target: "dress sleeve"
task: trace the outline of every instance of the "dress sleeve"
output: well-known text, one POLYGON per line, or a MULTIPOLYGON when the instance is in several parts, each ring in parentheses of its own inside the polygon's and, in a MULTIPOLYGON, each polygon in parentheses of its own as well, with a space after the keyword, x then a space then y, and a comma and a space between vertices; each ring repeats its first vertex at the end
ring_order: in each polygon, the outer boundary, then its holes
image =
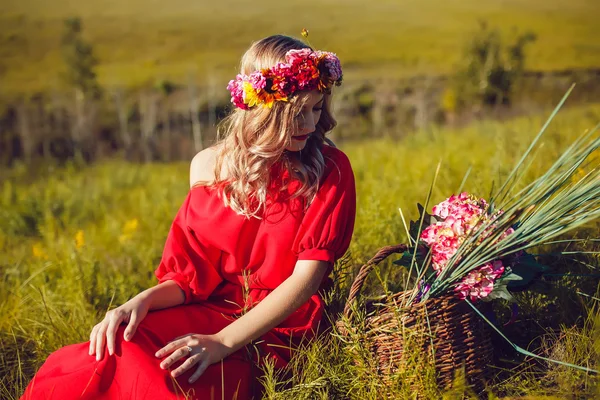
POLYGON ((346 253, 350 243, 354 228, 356 209, 356 195, 354 175, 349 161, 346 155, 337 149, 333 149, 329 157, 326 161, 326 170, 328 174, 324 177, 316 195, 305 214, 295 239, 293 249, 298 256, 298 260, 319 260, 328 262, 332 264, 346 253))
POLYGON ((206 300, 215 289, 223 280, 214 264, 210 259, 188 223, 188 217, 192 192, 191 190, 175 217, 167 237, 161 261, 155 273, 159 283, 171 280, 175 281, 185 294, 185 304, 206 300))

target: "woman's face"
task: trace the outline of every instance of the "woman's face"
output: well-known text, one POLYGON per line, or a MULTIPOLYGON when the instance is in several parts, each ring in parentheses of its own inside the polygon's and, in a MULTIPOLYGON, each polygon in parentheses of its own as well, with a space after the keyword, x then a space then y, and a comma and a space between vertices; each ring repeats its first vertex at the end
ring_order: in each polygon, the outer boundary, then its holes
POLYGON ((324 96, 321 92, 314 90, 307 93, 308 99, 300 113, 296 117, 298 127, 297 131, 293 133, 292 141, 289 147, 285 147, 287 151, 301 151, 305 146, 307 140, 315 130, 321 115, 322 109, 324 105, 324 96))

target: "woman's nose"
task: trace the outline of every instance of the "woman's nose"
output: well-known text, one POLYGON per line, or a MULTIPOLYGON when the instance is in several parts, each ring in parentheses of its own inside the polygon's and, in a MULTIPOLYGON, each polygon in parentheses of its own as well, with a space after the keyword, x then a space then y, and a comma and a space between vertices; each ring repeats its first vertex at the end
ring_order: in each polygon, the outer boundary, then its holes
POLYGON ((301 134, 306 134, 314 132, 316 125, 315 127, 315 122, 312 113, 307 116, 303 116, 303 117, 300 122, 300 128, 301 134))

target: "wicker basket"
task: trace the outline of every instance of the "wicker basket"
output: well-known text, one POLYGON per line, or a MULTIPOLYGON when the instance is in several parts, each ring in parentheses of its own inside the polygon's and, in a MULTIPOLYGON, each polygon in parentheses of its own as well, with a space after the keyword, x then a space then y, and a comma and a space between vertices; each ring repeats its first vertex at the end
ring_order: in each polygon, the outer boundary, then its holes
MULTIPOLYGON (((400 300, 409 293, 401 292, 388 297, 381 301, 383 305, 376 308, 374 313, 369 313, 365 322, 367 343, 378 360, 378 371, 383 375, 384 381, 390 382, 387 378, 399 368, 402 368, 404 341, 410 336, 410 350, 424 351, 433 356, 438 386, 445 389, 449 388, 454 380, 456 372, 463 368, 466 381, 476 393, 480 393, 484 390, 486 380, 489 376, 489 366, 493 358, 489 327, 484 322, 465 301, 461 301, 452 294, 429 299, 423 303, 418 303, 406 309, 399 309, 400 300), (407 331, 412 333, 406 336, 407 331)), ((358 296, 368 275, 376 265, 393 253, 403 253, 409 246, 403 245, 385 247, 379 250, 376 255, 363 266, 352 285, 344 311, 347 320, 352 320, 352 305, 358 296)), ((338 325, 343 335, 350 334, 341 321, 338 325)))

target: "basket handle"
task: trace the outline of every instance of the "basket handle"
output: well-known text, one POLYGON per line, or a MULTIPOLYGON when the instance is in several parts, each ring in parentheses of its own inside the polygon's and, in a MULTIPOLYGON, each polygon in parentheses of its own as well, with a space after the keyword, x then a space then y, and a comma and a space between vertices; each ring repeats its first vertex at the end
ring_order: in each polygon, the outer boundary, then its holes
POLYGON ((378 264, 392 254, 405 252, 410 247, 405 244, 398 244, 400 245, 385 246, 378 250, 374 257, 370 259, 367 263, 362 266, 351 287, 349 295, 345 305, 343 313, 346 318, 350 318, 352 304, 356 299, 361 290, 368 275, 373 269, 378 264))

